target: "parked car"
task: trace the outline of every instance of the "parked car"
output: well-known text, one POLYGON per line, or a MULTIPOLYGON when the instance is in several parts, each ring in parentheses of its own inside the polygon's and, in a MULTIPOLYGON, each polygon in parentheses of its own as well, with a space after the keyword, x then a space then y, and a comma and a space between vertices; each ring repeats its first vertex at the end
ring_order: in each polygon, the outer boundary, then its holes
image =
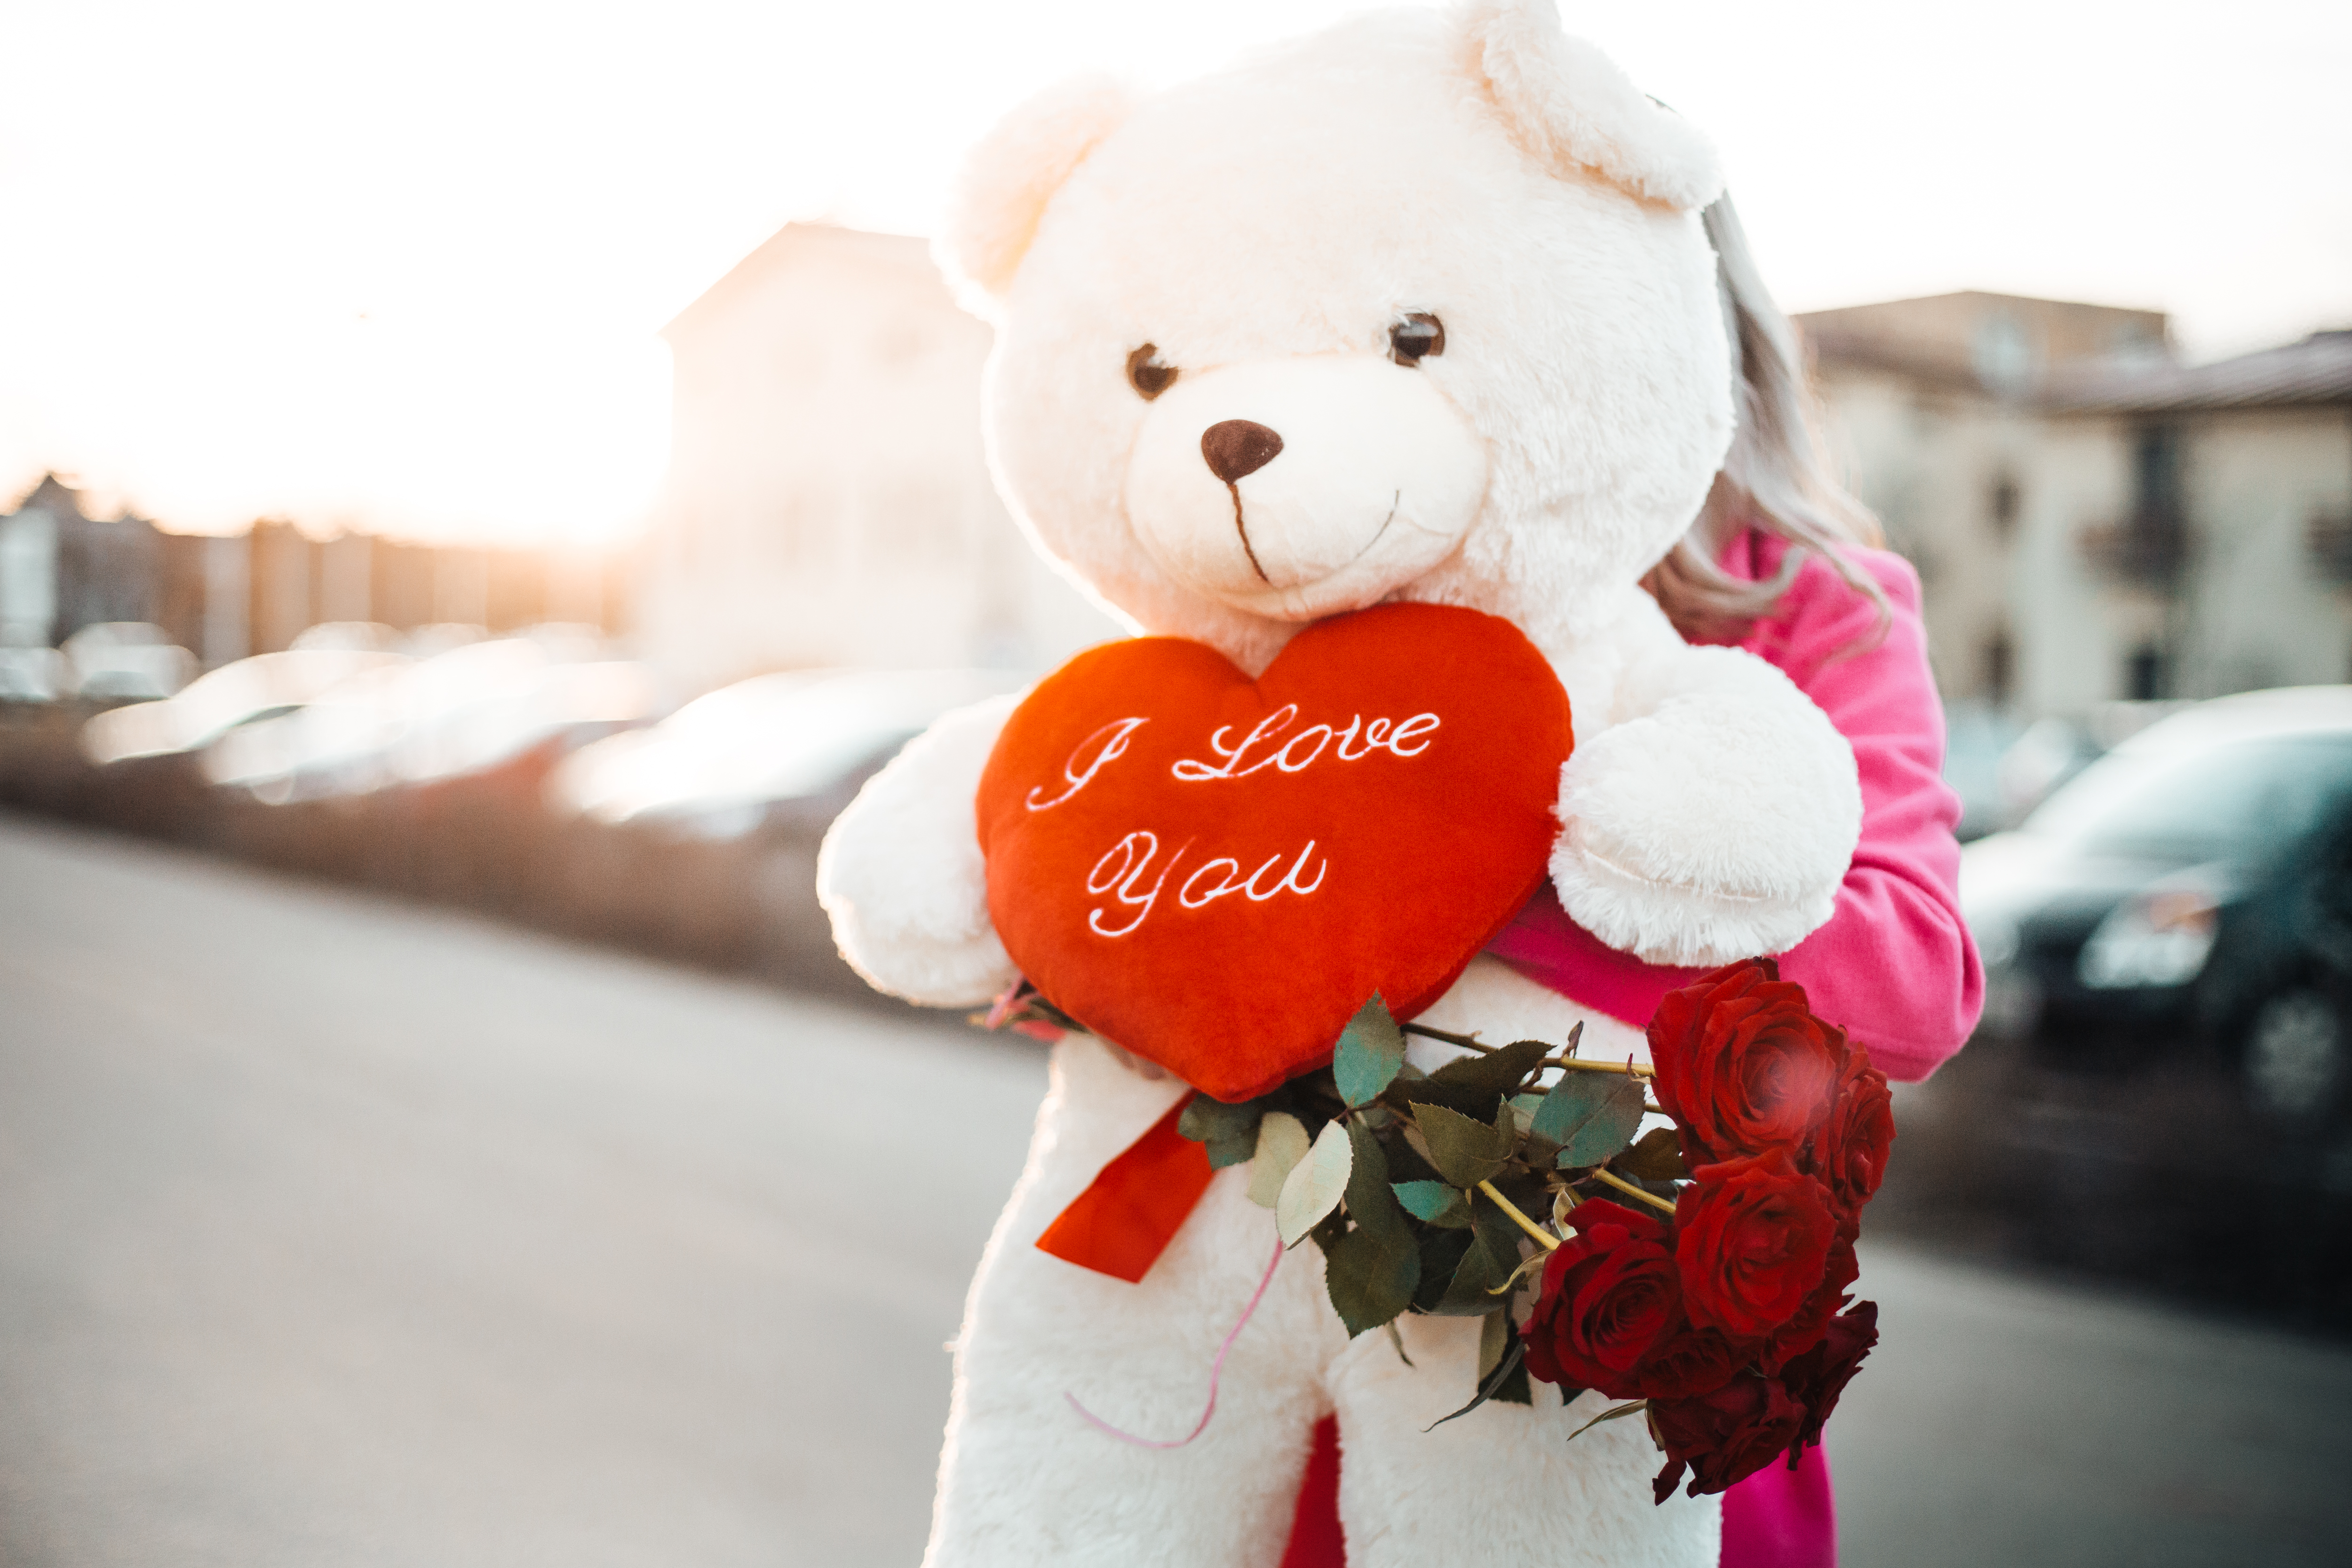
POLYGON ((376 659, 290 710, 255 719, 220 734, 206 749, 203 766, 209 780, 278 803, 352 795, 488 772, 541 745, 578 742, 650 716, 655 703, 654 679, 644 665, 605 658, 599 637, 584 628, 554 626, 511 637, 464 642, 425 658, 352 654, 349 658, 376 659))
POLYGON ((78 696, 92 700, 142 701, 168 699, 188 685, 199 669, 197 659, 186 649, 173 645, 161 627, 143 622, 106 622, 86 626, 68 638, 61 648, 78 696))
POLYGON ((104 765, 142 758, 178 755, 205 748, 238 727, 298 710, 364 672, 405 662, 398 654, 340 646, 298 647, 240 659, 199 677, 168 699, 118 707, 92 717, 82 729, 82 748, 92 762, 104 765))
POLYGON ((559 814, 710 839, 738 838, 785 814, 818 834, 862 782, 910 739, 951 709, 1018 689, 1031 678, 1005 672, 960 668, 931 670, 824 670, 782 672, 748 679, 700 697, 651 729, 612 737, 579 751, 550 780, 549 803, 559 814))
POLYGON ((824 829, 870 775, 946 710, 1018 689, 1031 678, 994 670, 802 670, 757 677, 702 696, 652 728, 603 739, 564 759, 546 782, 547 808, 564 836, 562 910, 578 934, 849 995, 866 994, 838 956, 814 888, 816 855, 824 829))
POLYGON ((2352 1092, 2352 686, 2256 692, 2198 704, 2126 740, 2055 792, 2015 830, 1980 839, 1962 851, 1961 902, 1988 968, 1988 1026, 2028 1043, 2034 1058, 2050 1064, 2110 1069, 2195 1053, 2231 1067, 2256 1109, 2282 1118, 2315 1121, 2342 1115, 2352 1092))

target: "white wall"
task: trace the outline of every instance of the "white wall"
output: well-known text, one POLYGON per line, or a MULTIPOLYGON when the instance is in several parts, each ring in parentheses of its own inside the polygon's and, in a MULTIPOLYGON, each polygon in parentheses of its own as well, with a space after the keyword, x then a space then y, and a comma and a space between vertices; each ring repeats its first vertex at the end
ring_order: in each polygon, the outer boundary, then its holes
POLYGON ((1039 559, 998 501, 984 464, 980 430, 980 378, 990 331, 955 307, 919 240, 796 225, 772 239, 668 329, 675 357, 673 459, 635 621, 643 651, 683 687, 699 689, 761 670, 812 665, 1045 667, 1123 630, 1039 559))

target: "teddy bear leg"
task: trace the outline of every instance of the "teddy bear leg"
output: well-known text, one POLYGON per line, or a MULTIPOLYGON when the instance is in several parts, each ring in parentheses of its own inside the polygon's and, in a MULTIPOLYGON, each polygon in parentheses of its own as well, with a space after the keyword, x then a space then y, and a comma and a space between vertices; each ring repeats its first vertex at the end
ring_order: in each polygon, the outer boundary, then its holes
POLYGON ((1197 1439, 1179 1448, 1140 1447, 1089 1425, 1070 1400, 1138 1438, 1181 1439, 1200 1418, 1216 1352, 1263 1279, 1276 1245, 1273 1215, 1247 1200, 1244 1167, 1221 1173, 1169 1248, 1140 1283, 1129 1284, 1037 1251, 1034 1239, 1108 1160, 1161 1116, 1181 1087, 1146 1080, 1120 1068, 1094 1040, 1074 1036, 1056 1047, 1053 1083, 1024 1177, 989 1246, 966 1310, 928 1568, 1274 1568, 1283 1551, 1315 1421, 1328 1412, 1319 1373, 1343 1336, 1324 1296, 1319 1254, 1309 1245, 1288 1253, 1225 1360, 1214 1416, 1197 1439))
POLYGON ((1361 1335, 1338 1357, 1330 1379, 1341 1436, 1340 1511, 1352 1568, 1716 1568, 1719 1552, 1719 1500, 1676 1497, 1654 1507, 1651 1481, 1663 1462, 1641 1420, 1629 1417, 1568 1436, 1611 1403, 1590 1392, 1564 1408, 1558 1389, 1537 1382, 1532 1407, 1493 1403, 1432 1430, 1425 1429, 1468 1401, 1474 1388, 1480 1324, 1474 1319, 1408 1316, 1398 1322, 1410 1366, 1383 1332, 1361 1335))

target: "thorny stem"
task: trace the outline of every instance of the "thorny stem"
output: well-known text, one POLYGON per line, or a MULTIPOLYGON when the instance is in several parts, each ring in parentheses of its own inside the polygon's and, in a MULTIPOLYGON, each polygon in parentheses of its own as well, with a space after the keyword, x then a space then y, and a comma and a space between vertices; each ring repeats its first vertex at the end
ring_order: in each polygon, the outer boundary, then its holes
POLYGON ((1606 1184, 1670 1215, 1675 1213, 1675 1205, 1617 1176, 1603 1167, 1597 1167, 1590 1173, 1606 1184))
POLYGON ((1655 1069, 1654 1066, 1631 1062, 1615 1063, 1553 1058, 1539 1063, 1540 1067, 1616 1073, 1648 1079, 1654 1077, 1655 1069))
MULTIPOLYGON (((1654 1067, 1628 1061, 1623 1064, 1586 1060, 1571 1057, 1550 1057, 1539 1062, 1537 1067, 1618 1073, 1647 1079, 1654 1076, 1654 1067)), ((1437 1029, 1411 1021, 1398 1026, 1402 1032, 1418 1035, 1483 1054, 1493 1054, 1502 1048, 1483 1043, 1473 1037, 1437 1029)))
POLYGON ((1412 1022, 1407 1022, 1398 1025, 1401 1032, 1418 1035, 1485 1054, 1493 1054, 1502 1047, 1486 1045, 1471 1037, 1436 1029, 1412 1022))
POLYGON ((1559 1241, 1544 1231, 1514 1205, 1488 1180, 1477 1183, 1477 1189, 1482 1191, 1517 1224, 1548 1251, 1554 1250, 1560 1245, 1559 1241))

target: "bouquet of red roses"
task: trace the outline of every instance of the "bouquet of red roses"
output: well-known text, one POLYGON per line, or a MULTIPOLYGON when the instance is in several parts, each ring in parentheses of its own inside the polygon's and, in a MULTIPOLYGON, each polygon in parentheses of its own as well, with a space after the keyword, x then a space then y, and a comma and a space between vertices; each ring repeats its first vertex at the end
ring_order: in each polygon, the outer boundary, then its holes
POLYGON ((1863 1208, 1879 1187, 1894 1131, 1887 1082, 1861 1048, 1809 1012, 1804 993, 1765 960, 1732 966, 1664 999, 1648 1028, 1658 1106, 1673 1119, 1689 1177, 1666 1215, 1642 1215, 1604 1200, 1575 1205, 1568 1216, 1575 1234, 1549 1253, 1526 1334, 1528 1367, 1540 1379, 1633 1402, 1603 1416, 1645 1408, 1651 1430, 1668 1458, 1655 1486, 1662 1502, 1689 1468, 1691 1494, 1720 1491, 1786 1450, 1792 1463, 1819 1436, 1839 1395, 1876 1339, 1874 1302, 1840 1310, 1858 1273, 1853 1248, 1863 1208))
POLYGON ((1667 1461, 1654 1487, 1661 1503, 1689 1471, 1692 1495, 1719 1491, 1780 1456, 1815 1443, 1842 1391, 1876 1339, 1874 1303, 1848 1307, 1861 1211, 1879 1186, 1894 1131, 1886 1079, 1765 959, 1724 968, 1664 1000, 1647 1031, 1654 1067, 1595 1061, 1535 1040, 1498 1047, 1393 1019, 1375 996, 1338 1041, 1332 1064, 1240 1105, 1195 1096, 1179 1130, 1205 1145, 1212 1166, 1251 1163, 1251 1196, 1274 1210, 1285 1246, 1311 1236, 1325 1252, 1328 1293, 1351 1335, 1389 1325, 1407 1311, 1484 1319, 1477 1388, 1458 1415, 1490 1399, 1527 1404, 1530 1373, 1575 1395, 1590 1388, 1620 1401, 1596 1422, 1643 1413, 1667 1461), (1425 1074, 1403 1060, 1407 1032, 1446 1040, 1472 1053, 1425 1074), (1510 1305, 1540 1259, 1539 1289, 1525 1318, 1510 1305), (1639 1132, 1651 1113, 1675 1123, 1639 1132))

